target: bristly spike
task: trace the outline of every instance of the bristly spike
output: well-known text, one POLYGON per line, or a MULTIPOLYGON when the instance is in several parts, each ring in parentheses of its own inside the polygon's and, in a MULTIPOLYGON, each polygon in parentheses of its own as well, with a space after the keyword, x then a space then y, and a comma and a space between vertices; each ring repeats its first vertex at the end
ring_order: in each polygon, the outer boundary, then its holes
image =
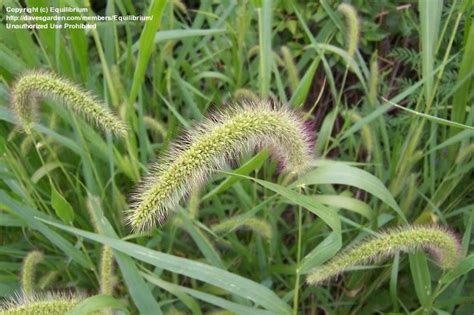
POLYGON ((112 248, 108 246, 102 246, 100 262, 100 293, 106 295, 113 295, 114 284, 115 280, 114 273, 114 260, 112 248))
POLYGON ((24 130, 29 133, 37 112, 39 103, 42 98, 47 98, 59 100, 66 106, 74 111, 82 114, 89 120, 95 122, 97 126, 107 132, 110 132, 118 136, 125 136, 127 132, 127 127, 121 120, 114 115, 99 101, 92 95, 68 80, 60 77, 52 73, 35 71, 26 73, 17 79, 12 88, 11 95, 11 105, 14 112, 17 116, 24 130))
POLYGON ((453 233, 445 228, 437 226, 412 226, 392 230, 375 237, 362 242, 341 253, 325 264, 316 268, 307 278, 307 282, 312 285, 319 284, 332 278, 343 272, 348 268, 357 265, 377 260, 389 256, 398 251, 410 252, 421 248, 427 250, 434 255, 434 257, 442 269, 451 269, 455 267, 462 258, 462 253, 459 241, 453 233))
POLYGON ((86 297, 81 294, 77 294, 73 295, 68 293, 53 293, 49 292, 45 294, 29 294, 19 293, 14 297, 3 301, 0 305, 0 315, 27 315, 45 314, 58 315, 66 313, 72 309, 81 301, 86 297))
POLYGON ((346 24, 348 29, 347 34, 347 52, 351 58, 353 57, 356 51, 358 46, 360 33, 360 29, 359 20, 355 8, 349 4, 343 3, 338 6, 338 11, 344 15, 346 19, 346 24))
POLYGON ((271 240, 273 235, 272 226, 266 221, 262 219, 253 217, 248 218, 244 218, 241 216, 237 216, 223 221, 217 224, 212 226, 211 228, 214 233, 221 234, 228 233, 234 230, 238 229, 243 228, 251 230, 262 237, 267 240, 271 240))
POLYGON ((29 252, 23 261, 21 279, 22 287, 25 294, 31 294, 34 292, 35 274, 36 270, 36 266, 43 260, 44 256, 40 251, 36 250, 29 252))
POLYGON ((269 147, 274 154, 279 158, 284 171, 299 174, 304 171, 311 165, 312 155, 311 136, 301 117, 287 107, 272 104, 266 101, 258 101, 230 107, 221 113, 212 116, 203 123, 191 131, 168 152, 163 160, 153 165, 150 174, 142 180, 134 195, 135 203, 127 218, 128 222, 135 231, 150 229, 158 223, 162 223, 168 214, 182 198, 188 195, 193 188, 202 184, 217 170, 222 169, 227 162, 237 157, 241 154, 257 147, 269 147))

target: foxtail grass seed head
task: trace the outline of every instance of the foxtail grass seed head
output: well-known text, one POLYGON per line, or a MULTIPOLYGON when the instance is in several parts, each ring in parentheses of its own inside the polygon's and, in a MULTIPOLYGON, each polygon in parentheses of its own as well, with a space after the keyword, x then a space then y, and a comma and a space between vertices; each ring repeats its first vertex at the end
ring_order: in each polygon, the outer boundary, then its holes
POLYGON ((193 187, 191 190, 188 203, 188 207, 189 215, 191 219, 195 219, 199 217, 199 213, 200 201, 201 201, 200 197, 200 191, 199 187, 193 187))
POLYGON ((474 155, 474 143, 470 143, 472 144, 465 145, 460 149, 457 157, 455 161, 456 164, 460 164, 467 160, 472 156, 474 155))
POLYGON ((253 218, 243 219, 240 217, 234 217, 226 220, 218 224, 212 226, 212 231, 219 234, 226 233, 241 228, 248 229, 259 235, 266 240, 270 240, 272 237, 272 228, 270 224, 264 220, 257 218, 253 218))
MULTIPOLYGON (((371 155, 373 151, 375 141, 370 128, 368 124, 365 124, 361 129, 361 136, 362 140, 361 144, 365 147, 366 150, 368 155, 367 160, 371 160, 371 155)), ((348 115, 352 122, 356 123, 362 119, 361 115, 354 111, 347 111, 348 115)))
POLYGON ((49 272, 39 279, 38 284, 38 286, 37 286, 39 290, 43 290, 52 285, 54 281, 55 281, 59 274, 59 272, 55 270, 49 272))
POLYGON ((99 101, 91 94, 87 92, 68 80, 51 73, 45 72, 30 72, 23 75, 17 80, 12 88, 11 95, 11 102, 13 111, 18 117, 19 121, 26 132, 30 132, 31 126, 35 119, 41 99, 48 98, 58 100, 66 106, 78 113, 82 114, 88 119, 96 123, 96 125, 105 131, 120 136, 125 136, 127 129, 126 125, 118 118, 114 115, 99 101))
POLYGON ((370 73, 369 92, 368 97, 370 105, 375 105, 377 100, 378 87, 379 83, 379 72, 378 57, 378 53, 377 51, 372 55, 370 63, 370 73))
POLYGON ((353 57, 357 49, 359 40, 360 32, 360 28, 357 13, 354 7, 346 3, 343 3, 338 6, 338 11, 345 16, 347 28, 348 28, 346 42, 347 40, 347 52, 349 56, 353 57))
POLYGON ((100 270, 100 293, 106 295, 112 295, 114 286, 115 279, 114 274, 114 261, 112 248, 108 246, 103 246, 101 251, 100 270))
POLYGON ((413 226, 406 228, 401 228, 389 231, 377 237, 368 239, 338 255, 327 263, 315 269, 307 278, 307 282, 312 285, 317 285, 334 277, 345 271, 348 268, 357 265, 375 261, 389 256, 398 251, 411 252, 420 248, 427 250, 432 253, 439 266, 443 269, 451 269, 455 267, 462 258, 462 254, 459 241, 455 235, 445 228, 437 226, 413 226))
POLYGON ((258 100, 258 96, 252 91, 248 89, 241 88, 236 90, 235 90, 233 94, 234 99, 241 100, 257 101, 258 100))
POLYGON ((28 253, 24 259, 22 267, 21 282, 23 290, 25 294, 32 294, 34 291, 35 276, 36 266, 42 261, 44 257, 41 252, 35 250, 28 253))
MULTIPOLYGON (((106 295, 112 295, 115 283, 114 268, 114 258, 112 248, 108 246, 103 245, 101 251, 100 261, 99 266, 99 275, 100 293, 106 295)), ((86 205, 89 215, 90 221, 91 222, 95 232, 100 233, 105 232, 101 228, 94 208, 101 204, 100 203, 99 198, 90 194, 89 194, 87 198, 86 205)))
POLYGON ((298 70, 295 64, 293 55, 288 47, 284 46, 282 48, 281 46, 281 51, 283 58, 290 85, 292 92, 294 93, 298 86, 299 82, 299 75, 298 70))
POLYGON ((79 302, 85 298, 83 295, 75 295, 64 293, 48 293, 44 294, 26 294, 20 293, 15 297, 7 300, 0 304, 0 315, 37 315, 41 314, 56 315, 62 315, 74 308, 79 302))
POLYGON ((296 113, 285 107, 278 105, 273 106, 269 102, 259 101, 231 107, 219 114, 214 115, 186 135, 182 140, 177 142, 161 161, 152 165, 150 174, 144 178, 134 194, 134 203, 127 219, 133 230, 138 231, 152 228, 158 223, 163 223, 171 209, 172 211, 180 200, 189 194, 193 187, 199 186, 205 182, 215 171, 223 168, 227 162, 233 160, 243 153, 260 147, 269 147, 280 162, 283 170, 292 173, 299 174, 304 171, 310 166, 312 158, 312 146, 310 134, 302 119, 296 113))

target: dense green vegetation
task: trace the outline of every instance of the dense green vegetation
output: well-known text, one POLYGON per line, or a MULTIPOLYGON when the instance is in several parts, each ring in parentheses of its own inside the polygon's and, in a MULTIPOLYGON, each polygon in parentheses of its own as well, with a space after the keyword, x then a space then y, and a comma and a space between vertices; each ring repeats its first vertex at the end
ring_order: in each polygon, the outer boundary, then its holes
MULTIPOLYGON (((0 0, 0 180, 0 297, 7 299, 23 288, 39 295, 24 300, 47 305, 41 298, 58 291, 90 297, 76 308, 76 315, 108 306, 130 314, 371 314, 375 313, 472 314, 474 303, 473 247, 474 201, 474 112, 473 108, 474 36, 472 0, 349 1, 359 17, 350 19, 350 7, 337 10, 342 1, 225 0, 219 1, 155 0, 151 1, 111 0, 92 1, 0 0), (141 232, 125 224, 132 196, 151 163, 159 159, 186 130, 203 121, 207 115, 236 104, 264 99, 291 108, 307 121, 314 143, 312 168, 299 177, 285 173, 267 149, 259 147, 231 161, 176 206, 163 224, 141 232), (389 258, 357 266, 335 278, 315 285, 306 284, 306 276, 347 247, 383 231, 406 225, 442 225, 459 237, 461 260, 453 269, 441 270, 431 254, 418 249, 407 254, 396 251, 389 258), (38 104, 36 122, 25 132, 14 113, 15 81, 30 70, 50 71, 97 96, 128 128, 124 137, 115 137, 63 104, 82 98, 66 85, 49 85, 52 94, 70 90, 71 97, 42 97, 38 104), (96 30, 6 30, 5 7, 60 5, 89 8, 89 15, 154 15, 154 19, 144 22, 99 23, 96 30)), ((76 298, 67 297, 63 303, 67 310, 77 304, 76 298)), ((64 293, 51 296, 64 298, 64 293)))

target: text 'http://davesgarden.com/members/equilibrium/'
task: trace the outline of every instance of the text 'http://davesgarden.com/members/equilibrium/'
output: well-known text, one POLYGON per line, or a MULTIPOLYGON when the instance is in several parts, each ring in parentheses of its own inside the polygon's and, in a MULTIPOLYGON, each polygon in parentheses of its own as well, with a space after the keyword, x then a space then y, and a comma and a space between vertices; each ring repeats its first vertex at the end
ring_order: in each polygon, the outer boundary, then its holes
POLYGON ((14 30, 31 29, 39 30, 40 29, 96 29, 98 23, 109 22, 119 23, 124 22, 145 22, 153 19, 153 16, 147 15, 97 15, 86 7, 69 7, 47 6, 32 6, 24 8, 22 7, 12 7, 6 6, 4 9, 5 18, 4 18, 6 29, 14 30))

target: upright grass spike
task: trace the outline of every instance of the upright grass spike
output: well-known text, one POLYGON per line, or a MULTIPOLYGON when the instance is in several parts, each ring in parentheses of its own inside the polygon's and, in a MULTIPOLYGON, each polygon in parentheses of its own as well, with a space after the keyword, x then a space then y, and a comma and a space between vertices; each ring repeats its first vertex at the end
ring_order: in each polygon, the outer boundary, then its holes
POLYGON ((370 65, 370 75, 369 90, 368 99, 371 106, 375 106, 377 99, 378 88, 379 82, 379 76, 380 76, 379 72, 378 57, 378 53, 379 52, 375 51, 371 58, 370 65))
POLYGON ((307 282, 313 286, 334 277, 343 272, 349 267, 377 260, 389 256, 397 251, 401 251, 410 252, 420 248, 425 249, 432 253, 435 258, 442 269, 450 269, 455 267, 462 257, 459 241, 454 234, 445 228, 437 226, 412 226, 391 230, 379 236, 365 241, 338 255, 327 263, 315 269, 307 278, 307 282))
POLYGON ((191 190, 188 203, 188 207, 189 215, 191 219, 197 219, 199 216, 199 208, 201 199, 200 198, 200 191, 199 187, 195 187, 191 190))
POLYGON ((346 19, 347 29, 348 27, 346 42, 347 40, 347 52, 349 56, 353 57, 357 49, 360 33, 360 28, 357 13, 353 6, 346 3, 343 3, 338 6, 338 11, 344 15, 346 19))
POLYGON ((127 219, 133 230, 138 231, 153 228, 157 222, 163 223, 168 214, 184 196, 188 195, 192 188, 204 183, 210 176, 215 171, 223 168, 227 161, 234 159, 244 152, 248 152, 256 147, 270 147, 273 153, 278 157, 283 169, 288 172, 299 174, 308 168, 312 160, 310 135, 302 119, 294 112, 283 106, 273 106, 267 101, 257 101, 231 107, 219 114, 213 116, 190 132, 182 140, 177 142, 161 161, 152 165, 150 174, 144 178, 138 187, 133 197, 135 201, 127 219))
POLYGON ((283 58, 288 77, 290 86, 293 93, 295 92, 298 86, 299 82, 299 75, 298 70, 295 64, 293 56, 289 48, 285 46, 281 46, 281 51, 283 58))
POLYGON ((51 293, 50 292, 41 295, 37 294, 19 294, 15 297, 7 300, 0 304, 0 315, 38 315, 42 314, 53 315, 62 315, 74 308, 77 304, 85 298, 85 296, 62 293, 51 293))
POLYGON ((11 93, 11 102, 13 110, 18 117, 21 124, 24 130, 29 133, 31 125, 35 118, 38 109, 39 103, 42 98, 50 98, 59 100, 69 108, 83 115, 105 131, 110 132, 118 136, 125 136, 127 129, 126 125, 118 118, 114 115, 90 93, 83 90, 73 83, 68 80, 51 73, 45 72, 28 72, 20 77, 13 86, 11 93))
MULTIPOLYGON (((114 258, 112 248, 109 246, 103 245, 101 249, 100 261, 99 266, 99 277, 100 293, 106 295, 111 295, 112 297, 115 283, 114 262, 114 258)), ((96 233, 103 233, 103 231, 100 227, 98 223, 98 218, 95 212, 94 207, 95 204, 99 204, 100 202, 97 197, 92 195, 88 195, 86 205, 92 225, 96 233)))
POLYGON ((102 246, 100 264, 100 268, 99 272, 100 276, 100 294, 108 295, 113 296, 113 291, 115 279, 114 272, 114 259, 113 255, 112 248, 108 246, 102 246))
POLYGON ((22 267, 21 282, 23 291, 26 295, 33 294, 34 290, 35 276, 36 266, 42 261, 44 257, 41 252, 35 250, 28 253, 24 259, 22 267))
MULTIPOLYGON (((361 131, 361 139, 362 139, 361 143, 365 148, 367 152, 367 160, 370 160, 373 150, 375 141, 370 128, 368 124, 366 124, 362 126, 361 131)), ((353 123, 357 123, 358 121, 362 120, 362 116, 360 114, 353 110, 347 110, 346 113, 348 114, 349 118, 353 123)))

